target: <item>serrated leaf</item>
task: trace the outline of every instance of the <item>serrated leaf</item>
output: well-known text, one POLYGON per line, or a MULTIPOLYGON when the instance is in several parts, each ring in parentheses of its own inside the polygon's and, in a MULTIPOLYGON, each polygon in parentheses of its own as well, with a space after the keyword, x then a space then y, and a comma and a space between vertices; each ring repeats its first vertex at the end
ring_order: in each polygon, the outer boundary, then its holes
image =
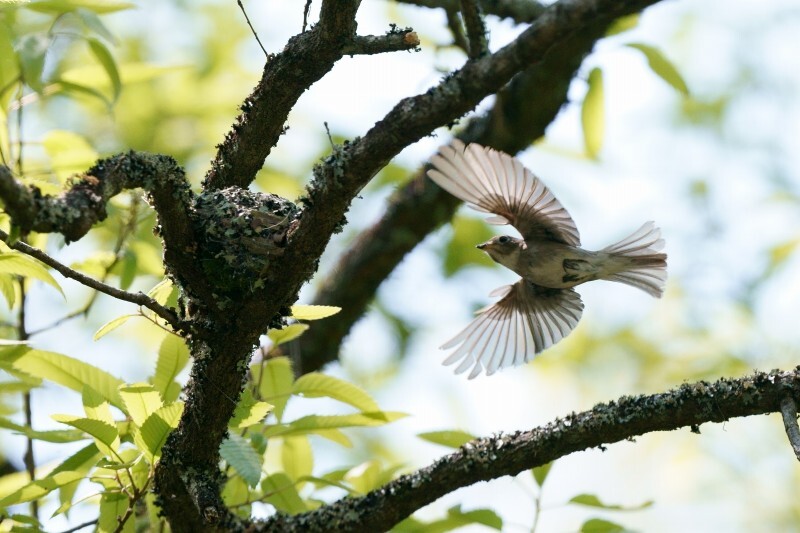
POLYGON ((335 429, 349 427, 372 427, 387 424, 407 416, 405 413, 380 411, 370 413, 366 412, 346 415, 310 415, 303 417, 288 424, 278 424, 267 428, 263 434, 267 437, 312 434, 320 430, 335 429))
POLYGON ((584 522, 581 526, 579 531, 582 533, 624 533, 628 531, 626 528, 616 523, 602 519, 593 518, 584 522))
POLYGON ((0 428, 11 430, 23 435, 32 440, 39 440, 44 442, 59 443, 63 443, 74 442, 85 439, 84 433, 77 430, 52 430, 40 431, 34 430, 29 427, 21 425, 0 416, 0 428))
POLYGON ((128 9, 135 7, 135 3, 125 2, 120 2, 105 0, 33 0, 25 4, 25 8, 35 11, 47 13, 61 14, 83 8, 98 14, 105 14, 128 9))
POLYGON ((425 432, 417 435, 420 438, 429 442, 452 448, 458 448, 464 444, 476 438, 474 435, 460 430, 444 430, 440 431, 425 432))
POLYGON ((239 429, 249 427, 262 421, 272 409, 272 405, 266 402, 256 400, 249 389, 245 389, 236 407, 233 417, 229 423, 229 427, 239 429))
POLYGON ((113 319, 107 322, 100 327, 95 333, 93 337, 94 342, 98 340, 123 324, 132 317, 136 317, 141 315, 135 314, 127 314, 113 319))
POLYGON ((296 323, 288 325, 281 329, 277 329, 269 330, 267 334, 268 338, 277 346, 291 341, 302 335, 309 327, 307 324, 296 323))
POLYGON ((230 433, 227 439, 223 441, 220 447, 220 455, 248 484, 251 488, 257 486, 261 476, 261 470, 263 461, 263 457, 257 454, 249 442, 245 439, 235 433, 230 433))
POLYGON ((292 394, 313 398, 318 397, 328 397, 351 405, 362 411, 371 412, 381 411, 379 407, 372 397, 365 391, 356 385, 334 377, 316 372, 312 372, 304 375, 296 380, 292 388, 292 394))
POLYGON ((588 90, 583 102, 581 113, 581 117, 584 140, 584 145, 587 156, 593 159, 597 159, 603 143, 605 114, 604 101, 603 75, 601 69, 596 67, 591 70, 588 79, 588 90))
POLYGON ((296 489, 293 482, 283 473, 275 473, 265 478, 261 484, 261 488, 264 495, 264 501, 271 504, 279 511, 291 514, 297 514, 309 510, 301 498, 296 489))
MULTIPOLYGON (((58 353, 39 350, 27 349, 20 355, 14 355, 13 368, 30 375, 57 383, 82 394, 85 384, 98 392, 114 406, 122 409, 122 403, 117 389, 124 383, 119 379, 100 369, 82 361, 58 353)), ((1 362, 5 354, 0 354, 1 362)))
MULTIPOLYGON (((176 389, 173 386, 178 375, 187 365, 190 357, 189 351, 183 339, 173 334, 167 334, 162 341, 159 350, 153 382, 154 387, 161 395, 163 400, 168 403, 177 399, 176 389)), ((180 387, 178 386, 177 392, 179 393, 180 387)))
POLYGON ((64 297, 64 293, 60 286, 48 271, 46 267, 36 260, 23 254, 16 252, 8 252, 4 253, 0 253, 0 274, 10 274, 37 279, 46 283, 58 290, 60 294, 64 297))
MULTIPOLYGON (((78 451, 66 459, 51 472, 50 475, 66 471, 71 471, 82 473, 86 477, 101 457, 102 455, 93 442, 78 451)), ((60 505, 58 509, 54 512, 53 516, 66 512, 71 508, 73 498, 79 485, 82 480, 77 480, 59 488, 59 499, 60 505)))
POLYGON ((50 417, 57 421, 71 426, 85 432, 93 438, 99 450, 105 455, 111 457, 116 457, 116 452, 119 448, 120 442, 118 430, 116 426, 97 420, 86 418, 75 417, 71 415, 61 415, 57 414, 50 417))
POLYGON ((531 472, 534 479, 539 487, 542 487, 555 461, 552 461, 548 463, 531 469, 531 472))
POLYGON ((87 41, 92 52, 107 74, 112 86, 112 98, 115 102, 118 99, 122 86, 120 77, 116 62, 109 50, 103 42, 96 38, 89 38, 87 41))
POLYGON ((98 392, 93 389, 89 386, 85 385, 82 392, 82 401, 85 413, 87 418, 100 421, 110 425, 115 425, 108 401, 98 392))
POLYGON ((262 399, 271 403, 274 407, 273 411, 278 420, 281 420, 284 409, 292 390, 294 380, 294 376, 290 360, 285 357, 276 357, 251 366, 254 382, 262 399))
POLYGON ((120 387, 119 391, 121 399, 126 408, 125 411, 137 426, 141 427, 150 415, 160 409, 163 405, 160 393, 151 384, 142 383, 120 387))
POLYGON ((39 499, 51 492, 67 484, 83 478, 84 474, 80 472, 72 472, 68 471, 54 474, 33 482, 29 483, 20 489, 0 500, 0 508, 7 507, 15 504, 27 502, 39 499))
POLYGON ((681 94, 688 97, 689 91, 687 84, 673 63, 667 59, 661 51, 653 46, 641 43, 628 43, 628 47, 638 50, 644 54, 651 70, 681 94))
POLYGON ((185 405, 181 402, 174 402, 160 408, 151 414, 139 428, 135 436, 135 440, 152 464, 160 456, 160 452, 170 432, 177 427, 185 405))
POLYGON ((601 501, 597 496, 590 494, 580 494, 570 499, 568 503, 578 504, 593 507, 621 511, 637 511, 652 506, 653 502, 651 501, 647 501, 641 504, 632 506, 625 506, 614 504, 607 504, 601 501))
POLYGON ((295 436, 282 439, 281 448, 281 463, 284 471, 288 477, 295 481, 298 481, 311 475, 314 463, 311 445, 307 436, 295 436))
POLYGON ((317 320, 329 317, 334 315, 341 311, 341 307, 322 305, 293 305, 291 308, 291 316, 298 320, 317 320))
POLYGON ((124 524, 120 529, 119 518, 125 515, 132 503, 128 497, 124 494, 110 492, 106 492, 102 494, 100 501, 100 510, 97 528, 98 533, 133 533, 135 530, 135 524, 136 520, 130 515, 124 524))

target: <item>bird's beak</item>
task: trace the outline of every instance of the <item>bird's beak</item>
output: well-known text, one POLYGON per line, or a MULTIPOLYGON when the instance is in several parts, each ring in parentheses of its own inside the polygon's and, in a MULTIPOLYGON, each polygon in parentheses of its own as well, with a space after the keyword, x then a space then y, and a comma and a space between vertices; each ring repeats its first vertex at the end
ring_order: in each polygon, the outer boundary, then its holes
POLYGON ((488 245, 488 242, 484 243, 483 243, 476 246, 476 248, 481 250, 485 249, 488 245))

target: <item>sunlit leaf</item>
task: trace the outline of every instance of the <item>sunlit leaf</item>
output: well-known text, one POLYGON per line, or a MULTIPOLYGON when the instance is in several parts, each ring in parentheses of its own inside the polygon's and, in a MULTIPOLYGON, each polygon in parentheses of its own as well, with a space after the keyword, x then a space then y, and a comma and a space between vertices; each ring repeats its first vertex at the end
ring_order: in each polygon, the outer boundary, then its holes
POLYGON ((100 503, 100 511, 97 529, 98 533, 111 533, 115 532, 124 533, 133 533, 135 530, 135 519, 130 515, 121 529, 119 519, 125 515, 132 503, 126 495, 115 493, 106 492, 101 496, 100 503))
POLYGON ((134 317, 141 316, 137 314, 127 314, 115 318, 107 322, 100 327, 95 333, 92 339, 96 341, 104 336, 125 323, 129 318, 134 317))
POLYGON ((104 14, 129 9, 135 7, 135 3, 125 2, 120 2, 108 0, 34 0, 25 4, 26 8, 39 12, 60 14, 72 11, 81 8, 86 9, 99 14, 104 14))
POLYGON ((653 502, 651 501, 647 501, 641 504, 632 506, 624 506, 620 505, 603 503, 597 496, 590 494, 580 494, 570 499, 568 503, 571 503, 600 508, 621 511, 631 511, 640 510, 652 506, 653 502))
POLYGON ((229 427, 235 428, 239 429, 249 427, 262 421, 272 409, 272 405, 266 402, 256 400, 249 389, 245 389, 236 407, 233 417, 229 423, 229 427))
POLYGON ((120 94, 122 85, 116 62, 111 53, 104 43, 98 39, 94 38, 88 38, 88 43, 92 52, 105 71, 111 83, 113 98, 116 101, 120 94))
POLYGON ((334 377, 316 372, 312 372, 304 375, 297 379, 292 388, 292 394, 313 398, 318 397, 329 397, 353 406, 362 411, 373 412, 381 410, 377 404, 368 393, 356 385, 334 377))
POLYGON ((127 385, 120 388, 120 396, 126 408, 126 412, 131 418, 135 424, 141 427, 150 415, 162 407, 163 403, 160 394, 151 384, 140 383, 139 384, 127 385))
POLYGON ((311 321, 326 318, 334 315, 341 311, 341 307, 322 305, 295 305, 291 306, 291 317, 300 320, 307 320, 311 321))
POLYGON ((314 433, 320 430, 335 429, 349 427, 371 427, 383 425, 400 419, 408 415, 402 413, 381 411, 369 413, 365 412, 346 415, 310 415, 303 417, 288 424, 278 424, 267 428, 263 434, 268 437, 298 435, 314 433))
POLYGON ((602 519, 592 518, 583 523, 580 528, 580 533, 624 533, 630 530, 616 523, 602 519))
POLYGON ((82 401, 85 413, 87 418, 100 421, 110 425, 114 425, 114 421, 108 401, 98 392, 89 386, 85 385, 82 392, 82 401))
POLYGON ((281 329, 274 329, 268 331, 267 335, 272 342, 277 346, 291 341, 297 338, 305 332, 310 327, 306 324, 297 323, 288 325, 281 329))
POLYGON ((684 96, 689 96, 689 89, 683 78, 672 62, 668 60, 660 50, 650 45, 639 43, 629 43, 627 46, 640 51, 644 54, 652 71, 684 96))
POLYGON ((605 114, 604 94, 603 81, 603 73, 599 68, 595 67, 591 71, 588 78, 588 90, 584 99, 581 112, 581 118, 584 140, 584 145, 587 156, 596 160, 603 145, 605 114))
POLYGON ((165 305, 175 290, 174 286, 169 278, 163 278, 160 282, 147 292, 147 295, 154 299, 161 305, 165 305))
POLYGON ((11 29, 4 21, 0 21, 0 91, 4 91, 0 96, 0 109, 5 110, 9 99, 13 93, 14 85, 14 81, 19 78, 20 72, 16 54, 13 47, 13 41, 11 29))
POLYGON ((457 448, 470 441, 476 438, 474 435, 460 430, 444 430, 442 431, 436 431, 420 433, 417 436, 429 442, 453 448, 457 448))
MULTIPOLYGON (((61 472, 71 471, 81 473, 87 476, 90 471, 95 465, 102 455, 95 444, 91 443, 70 456, 54 469, 50 474, 51 475, 61 472)), ((82 480, 77 480, 73 482, 62 486, 59 491, 59 497, 60 507, 54 512, 54 516, 66 512, 71 508, 72 500, 79 485, 82 480)))
POLYGON ((251 366, 254 382, 261 398, 274 406, 274 413, 278 420, 281 420, 284 409, 291 392, 294 381, 294 376, 290 360, 285 357, 276 357, 251 366))
POLYGON ((67 484, 83 478, 84 474, 80 472, 75 472, 67 471, 54 474, 33 482, 29 483, 20 489, 0 500, 0 508, 7 507, 15 504, 27 502, 39 499, 51 492, 67 484))
POLYGON ((120 443, 118 430, 116 426, 101 421, 88 418, 82 418, 69 415, 62 415, 56 414, 51 417, 57 421, 74 427, 83 431, 95 439, 95 443, 100 451, 107 456, 114 456, 119 447, 120 443))
POLYGON ((235 433, 230 433, 227 439, 223 441, 220 447, 220 456, 247 482, 250 487, 255 487, 258 483, 261 477, 261 470, 263 461, 263 457, 257 454, 249 442, 245 439, 235 433))
POLYGON ((182 402, 174 402, 160 408, 148 416, 147 420, 141 425, 137 433, 137 442, 146 454, 151 463, 160 456, 160 452, 169 434, 178 424, 183 411, 184 405, 182 402))
POLYGON ((610 25, 606 32, 606 36, 608 37, 628 31, 638 26, 640 15, 638 12, 630 15, 624 16, 617 19, 610 25))
POLYGON ((538 486, 542 487, 554 463, 554 460, 548 463, 532 469, 531 470, 532 475, 538 486))
POLYGON ((77 430, 54 430, 38 431, 26 426, 18 424, 0 416, 0 428, 11 430, 23 435, 30 439, 54 443, 62 443, 73 442, 85 439, 84 433, 77 430))
POLYGON ((0 253, 0 274, 10 274, 37 279, 46 283, 57 289, 62 296, 65 296, 60 286, 48 271, 46 267, 36 260, 26 255, 16 252, 8 252, 6 253, 0 253))
POLYGON ((86 170, 98 159, 98 154, 84 137, 73 132, 54 129, 46 133, 42 140, 42 145, 50 160, 51 166, 59 179, 63 183, 71 176, 86 170))
POLYGON ((187 366, 190 356, 189 351, 183 339, 173 334, 167 334, 162 341, 159 351, 153 382, 154 387, 161 395, 165 403, 169 403, 178 398, 176 393, 180 391, 179 386, 176 392, 174 387, 171 387, 178 375, 187 366))
POLYGON ((311 445, 307 436, 295 436, 282 439, 281 448, 281 462, 284 472, 292 479, 297 481, 312 474, 314 461, 311 445))
MULTIPOLYGON (((14 354, 13 367, 18 370, 37 377, 57 383, 75 391, 82 393, 84 386, 87 385, 98 392, 114 406, 119 408, 123 407, 117 390, 123 381, 100 369, 82 361, 57 353, 30 349, 18 354, 14 354)), ((5 354, 0 353, 0 362, 5 354)))
POLYGON ((261 484, 261 488, 265 496, 263 500, 274 506, 277 510, 291 514, 297 514, 309 510, 298 493, 292 481, 284 473, 275 473, 265 478, 261 484))

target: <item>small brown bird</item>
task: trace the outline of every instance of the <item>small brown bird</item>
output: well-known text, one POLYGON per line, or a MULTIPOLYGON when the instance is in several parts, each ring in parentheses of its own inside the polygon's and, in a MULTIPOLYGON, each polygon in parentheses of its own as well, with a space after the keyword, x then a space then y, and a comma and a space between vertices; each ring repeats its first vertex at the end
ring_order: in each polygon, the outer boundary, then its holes
POLYGON ((523 277, 514 284, 497 288, 489 295, 502 297, 499 301, 482 309, 469 325, 441 348, 457 348, 443 363, 449 365, 460 362, 455 371, 458 375, 472 367, 469 378, 474 378, 484 370, 488 376, 502 368, 523 364, 570 333, 580 320, 583 307, 580 297, 572 287, 590 281, 601 279, 621 282, 638 288, 655 297, 661 297, 666 279, 666 254, 659 252, 665 244, 653 222, 647 222, 630 236, 599 251, 581 249, 578 231, 569 214, 545 185, 516 159, 507 154, 475 144, 465 145, 456 139, 430 159, 434 167, 427 175, 441 187, 479 211, 495 214, 486 221, 495 224, 511 224, 521 233, 522 239, 504 235, 495 237, 477 247, 499 263, 523 277))

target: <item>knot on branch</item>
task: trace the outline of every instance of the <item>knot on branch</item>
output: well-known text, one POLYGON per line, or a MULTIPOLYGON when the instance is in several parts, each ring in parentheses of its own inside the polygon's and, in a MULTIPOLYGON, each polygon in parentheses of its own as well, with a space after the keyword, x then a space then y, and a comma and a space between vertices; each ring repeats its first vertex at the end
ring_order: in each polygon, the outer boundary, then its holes
POLYGON ((198 248, 195 255, 202 269, 210 281, 222 293, 216 304, 222 310, 239 297, 263 286, 265 277, 274 260, 282 255, 289 236, 297 224, 299 210, 292 202, 275 195, 254 192, 234 186, 198 195, 195 202, 192 218, 198 240, 198 248))

